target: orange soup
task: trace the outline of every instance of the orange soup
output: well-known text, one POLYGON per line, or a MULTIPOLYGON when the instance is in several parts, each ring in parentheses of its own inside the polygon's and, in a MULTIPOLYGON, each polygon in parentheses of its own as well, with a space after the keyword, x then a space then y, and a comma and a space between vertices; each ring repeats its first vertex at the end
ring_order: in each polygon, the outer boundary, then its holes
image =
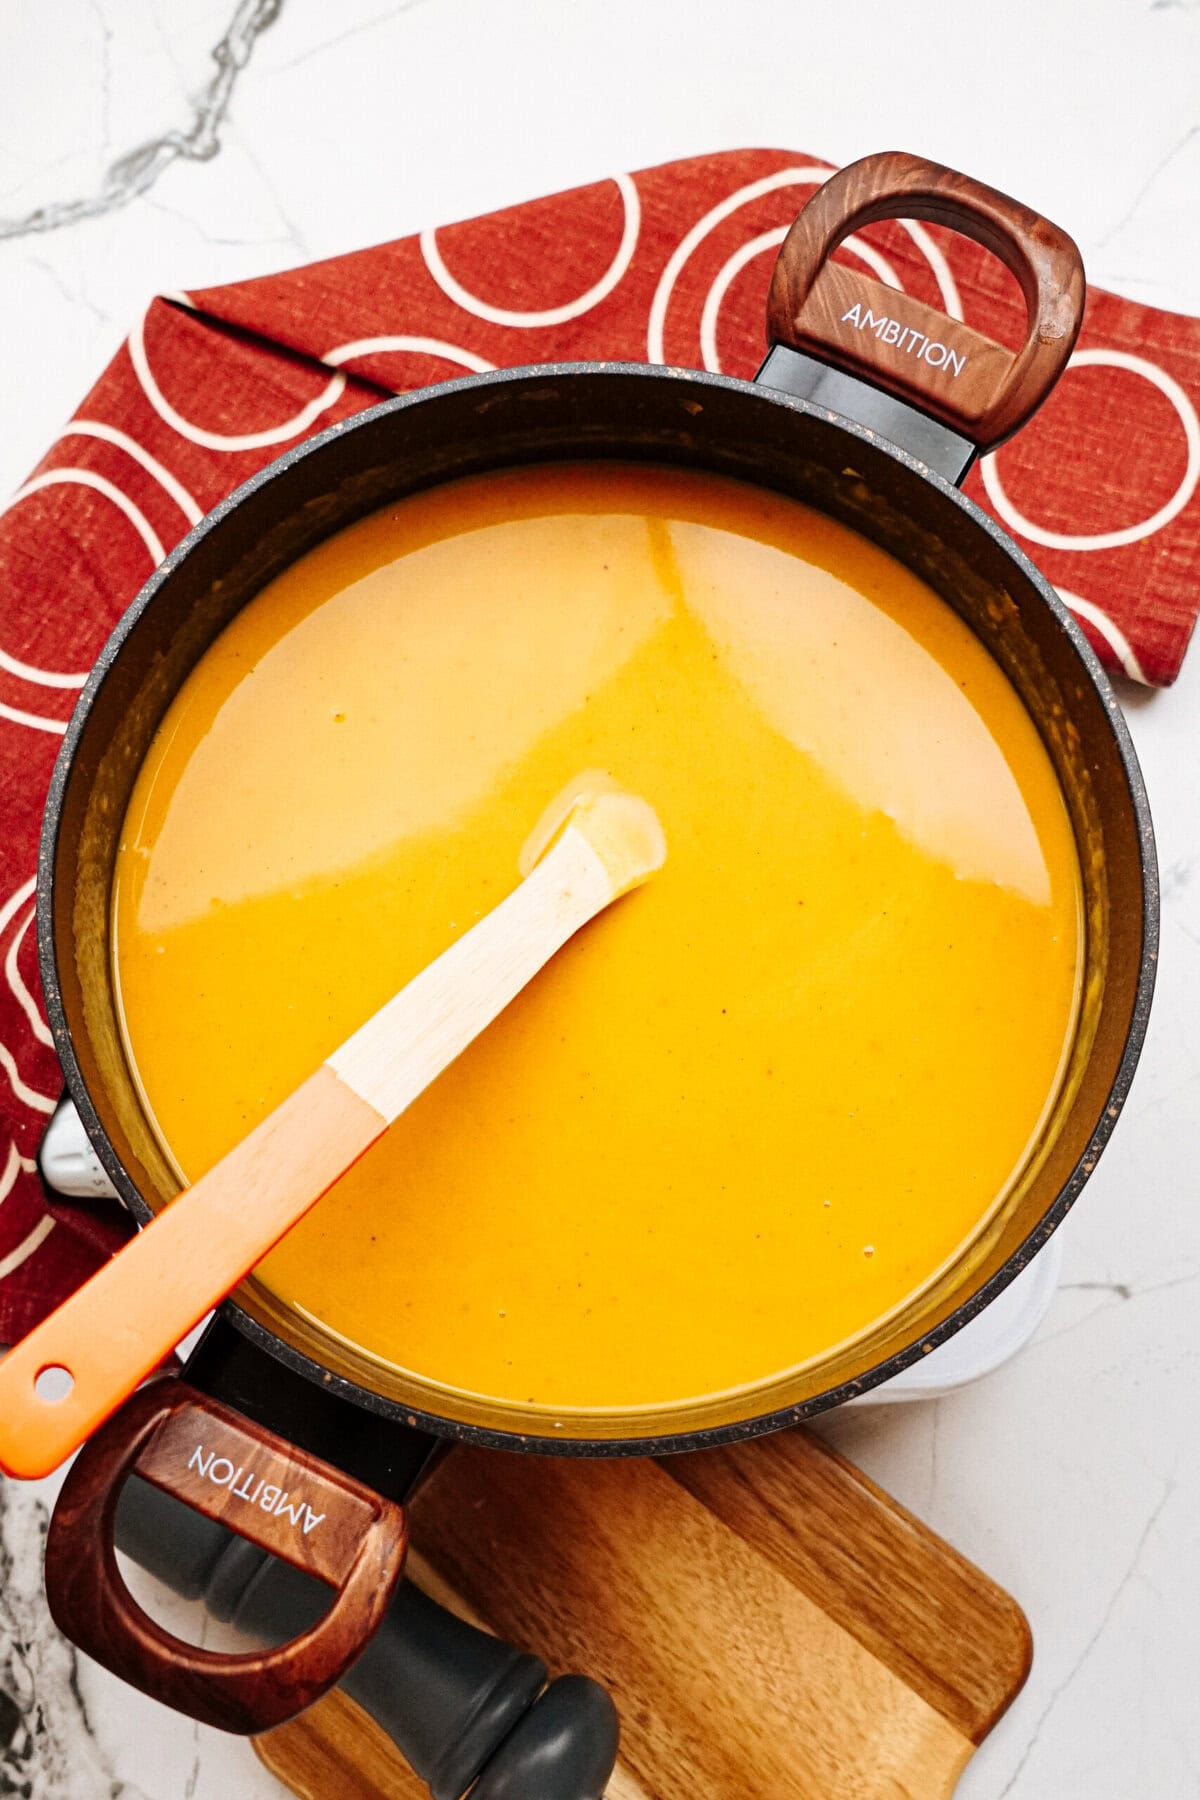
POLYGON ((206 653, 172 704, 141 770, 122 831, 114 893, 115 967, 128 1054, 162 1144, 185 1181, 197 1178, 384 1001, 517 884, 522 849, 549 802, 593 770, 650 800, 668 839, 666 868, 586 928, 261 1265, 258 1277, 306 1320, 380 1363, 476 1396, 549 1410, 662 1406, 765 1381, 853 1339, 912 1298, 971 1243, 1017 1177, 1048 1115, 1074 1029, 1081 948, 1080 884, 1071 828, 1049 757, 1017 694, 957 614, 886 554, 796 502, 720 478, 660 469, 581 465, 488 476, 435 489, 368 517, 312 552, 258 595, 206 653))

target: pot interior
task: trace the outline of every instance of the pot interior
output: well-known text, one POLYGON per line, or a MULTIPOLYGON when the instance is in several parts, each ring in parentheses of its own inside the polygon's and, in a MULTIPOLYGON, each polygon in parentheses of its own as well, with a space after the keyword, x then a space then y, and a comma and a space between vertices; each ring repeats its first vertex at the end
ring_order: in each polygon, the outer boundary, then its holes
POLYGON ((1011 546, 956 495, 923 479, 914 464, 816 410, 731 381, 601 368, 526 372, 459 384, 380 407, 280 461, 216 513, 184 554, 168 560, 109 646, 71 730, 51 801, 53 879, 42 924, 52 940, 47 987, 65 1066, 83 1116, 124 1193, 156 1210, 179 1186, 151 1128, 123 1052, 111 981, 110 896, 116 839, 140 763, 175 691, 223 627, 277 572, 347 523, 395 499, 450 478, 523 463, 612 457, 704 469, 759 483, 829 513, 903 562, 961 615, 1005 672, 1037 724, 1065 795, 1078 851, 1085 911, 1082 1004, 1075 1042, 1055 1105, 1017 1183, 983 1232, 915 1301, 864 1336, 771 1383, 669 1409, 546 1415, 487 1404, 383 1367, 295 1314, 252 1278, 233 1296, 242 1313, 297 1357, 353 1386, 368 1400, 489 1434, 515 1434, 557 1445, 642 1444, 814 1411, 888 1374, 961 1322, 1032 1255, 1077 1193, 1120 1109, 1148 1000, 1145 883, 1149 824, 1115 702, 1094 663, 1011 546))

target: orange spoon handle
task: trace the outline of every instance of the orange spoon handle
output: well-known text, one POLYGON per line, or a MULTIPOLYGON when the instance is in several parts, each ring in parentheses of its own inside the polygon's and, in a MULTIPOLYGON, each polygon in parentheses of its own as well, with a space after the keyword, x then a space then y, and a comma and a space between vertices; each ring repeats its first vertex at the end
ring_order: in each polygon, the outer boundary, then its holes
POLYGON ((324 1064, 211 1170, 174 1200, 92 1278, 16 1346, 0 1364, 0 1469, 11 1475, 34 1479, 48 1474, 88 1437, 222 1296, 226 1294, 384 1131, 388 1122, 324 1064), (38 1376, 48 1369, 65 1371, 72 1385, 61 1399, 44 1398, 38 1391, 38 1376))
POLYGON ((521 990, 582 925, 661 866, 666 851, 660 827, 649 804, 627 793, 607 792, 582 799, 560 838, 515 890, 389 1001, 241 1143, 182 1195, 0 1362, 0 1470, 29 1479, 47 1474, 88 1437, 212 1307, 219 1302, 521 990), (38 1376, 56 1368, 72 1378, 68 1393, 56 1399, 38 1391, 38 1376))

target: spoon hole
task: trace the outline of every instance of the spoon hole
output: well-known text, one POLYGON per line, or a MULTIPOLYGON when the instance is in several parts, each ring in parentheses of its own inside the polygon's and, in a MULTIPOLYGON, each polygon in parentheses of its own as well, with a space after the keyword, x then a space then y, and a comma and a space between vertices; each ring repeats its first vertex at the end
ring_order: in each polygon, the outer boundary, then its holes
POLYGON ((39 1371, 35 1379, 34 1386, 37 1397, 45 1403, 52 1404, 59 1403, 67 1398, 75 1385, 74 1378, 70 1371, 61 1365, 48 1365, 39 1371))

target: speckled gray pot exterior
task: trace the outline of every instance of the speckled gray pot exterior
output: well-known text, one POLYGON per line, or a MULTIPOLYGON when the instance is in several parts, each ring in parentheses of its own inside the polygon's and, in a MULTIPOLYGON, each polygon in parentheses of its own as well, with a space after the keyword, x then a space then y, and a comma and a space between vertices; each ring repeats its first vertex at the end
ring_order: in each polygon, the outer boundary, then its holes
MULTIPOLYGON (((51 783, 39 858, 38 925, 41 972, 54 1038, 70 1091, 96 1151, 129 1208, 142 1221, 152 1216, 138 1185, 145 1172, 114 1126, 113 1108, 91 1086, 103 1088, 75 966, 82 952, 75 897, 97 845, 80 855, 83 812, 100 779, 112 784, 113 841, 139 755, 178 683, 168 668, 180 635, 193 634, 183 673, 234 610, 286 564, 345 523, 397 497, 457 476, 521 463, 615 457, 714 470, 804 498, 883 544, 959 607, 964 586, 1015 597, 1021 627, 1008 669, 1049 743, 1055 730, 1027 664, 1043 663, 1093 769, 1108 823, 1116 996, 1104 1039, 1104 1066, 1073 1126, 1071 1156, 990 1275, 932 1326, 867 1369, 795 1405, 661 1436, 532 1436, 439 1417, 329 1371, 231 1301, 222 1312, 246 1341, 334 1395, 395 1423, 500 1448, 591 1456, 658 1454, 726 1443, 787 1426, 863 1393, 928 1353, 974 1317, 1027 1265, 1071 1208, 1096 1164, 1123 1107, 1144 1038, 1154 979, 1158 934, 1158 889, 1152 830, 1144 784, 1117 699, 1083 634, 1044 578, 995 523, 925 462, 837 413, 769 388, 714 375, 620 364, 577 364, 513 370, 454 381, 389 401, 291 449, 225 500, 166 558, 121 620, 95 666, 68 727, 51 783), (144 715, 118 773, 97 774, 139 706, 144 715), (158 657, 168 676, 147 702, 145 672, 158 657), (204 597, 216 588, 234 597, 214 609, 204 597)), ((1012 633, 989 645, 1003 665, 1012 633)))

